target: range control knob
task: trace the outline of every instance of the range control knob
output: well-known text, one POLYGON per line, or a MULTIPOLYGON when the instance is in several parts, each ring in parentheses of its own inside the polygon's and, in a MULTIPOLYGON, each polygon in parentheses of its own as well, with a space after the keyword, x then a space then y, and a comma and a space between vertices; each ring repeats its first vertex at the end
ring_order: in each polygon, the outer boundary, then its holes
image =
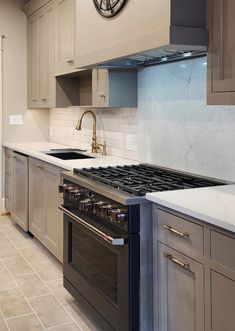
POLYGON ((126 221, 127 219, 127 214, 126 210, 122 209, 118 209, 120 208, 116 209, 111 209, 109 213, 111 218, 111 221, 116 223, 120 223, 126 221))
POLYGON ((78 188, 76 188, 70 191, 71 198, 78 200, 81 198, 86 197, 88 197, 89 193, 89 191, 87 190, 82 189, 78 188))
POLYGON ((96 201, 94 204, 94 211, 97 212, 101 213, 105 210, 106 210, 108 205, 107 202, 100 200, 102 201, 96 201))
POLYGON ((75 187, 74 185, 70 184, 62 184, 64 185, 59 185, 59 193, 67 193, 74 189, 75 187))
POLYGON ((93 204, 91 199, 90 198, 86 198, 88 199, 82 200, 79 202, 79 210, 82 211, 89 211, 93 209, 93 204))

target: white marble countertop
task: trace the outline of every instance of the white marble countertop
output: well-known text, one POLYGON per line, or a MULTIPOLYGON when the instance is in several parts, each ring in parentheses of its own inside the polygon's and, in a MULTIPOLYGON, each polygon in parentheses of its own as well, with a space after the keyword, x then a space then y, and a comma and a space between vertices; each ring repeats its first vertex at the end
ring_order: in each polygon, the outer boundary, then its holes
POLYGON ((147 199, 153 202, 180 212, 211 224, 217 226, 235 233, 235 185, 226 185, 224 186, 218 186, 207 188, 202 188, 172 191, 153 193, 149 193, 146 195, 147 199))
POLYGON ((9 143, 3 143, 3 146, 14 150, 49 163, 62 168, 66 170, 72 170, 75 168, 91 167, 108 166, 138 164, 138 162, 131 160, 113 156, 103 156, 98 153, 94 154, 88 153, 84 153, 96 158, 91 159, 69 160, 62 160, 58 158, 53 157, 43 153, 44 152, 50 151, 50 149, 59 149, 72 148, 71 146, 67 146, 49 142, 43 141, 41 142, 9 143))

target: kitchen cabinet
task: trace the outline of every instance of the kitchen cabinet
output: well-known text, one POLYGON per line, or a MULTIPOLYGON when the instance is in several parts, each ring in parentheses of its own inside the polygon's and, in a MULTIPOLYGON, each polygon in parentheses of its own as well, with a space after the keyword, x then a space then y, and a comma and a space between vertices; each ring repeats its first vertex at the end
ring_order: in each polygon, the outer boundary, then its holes
POLYGON ((48 250, 62 262, 63 258, 63 220, 62 213, 58 208, 61 203, 61 197, 58 191, 58 186, 60 183, 60 175, 61 169, 39 160, 30 157, 29 162, 29 230, 48 250))
POLYGON ((164 331, 180 331, 184 330, 191 331, 204 331, 204 295, 203 291, 204 285, 204 273, 203 266, 199 263, 163 244, 159 243, 158 256, 158 281, 159 303, 158 307, 159 311, 159 330, 164 331))
POLYGON ((228 104, 235 104, 235 56, 234 37, 235 23, 234 19, 235 3, 233 0, 209 0, 209 29, 210 33, 208 59, 208 91, 207 98, 208 104, 219 104, 223 105, 228 104))
POLYGON ((176 331, 180 330, 199 331, 233 331, 235 323, 234 309, 235 301, 235 234, 205 223, 199 220, 162 206, 153 205, 154 233, 154 331, 176 331))
POLYGON ((55 67, 56 75, 71 72, 69 71, 74 71, 75 55, 75 26, 76 4, 76 0, 57 0, 56 2, 55 15, 56 19, 55 24, 55 67))
POLYGON ((11 212, 12 206, 12 156, 13 152, 11 149, 5 148, 4 153, 4 190, 5 204, 5 208, 6 212, 11 212))
POLYGON ((67 106, 80 106, 99 107, 103 108, 108 107, 137 107, 137 69, 94 69, 92 70, 88 70, 80 71, 75 73, 58 76, 56 77, 57 81, 57 92, 63 95, 63 101, 60 102, 67 106))
POLYGON ((55 79, 54 75, 55 49, 54 45, 55 33, 55 14, 54 1, 50 1, 44 6, 28 17, 28 94, 28 104, 29 108, 46 108, 53 107, 55 102, 55 79))
POLYGON ((12 196, 11 213, 11 217, 24 231, 28 231, 28 157, 25 155, 16 152, 12 152, 12 196))

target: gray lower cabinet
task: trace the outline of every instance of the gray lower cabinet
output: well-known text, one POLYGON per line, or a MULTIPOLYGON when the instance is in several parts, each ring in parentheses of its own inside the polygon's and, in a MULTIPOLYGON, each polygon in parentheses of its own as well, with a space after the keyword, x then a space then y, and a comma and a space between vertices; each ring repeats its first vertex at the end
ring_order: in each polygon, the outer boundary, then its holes
POLYGON ((235 234, 205 223, 199 220, 164 207, 155 205, 153 209, 154 237, 154 331, 235 331, 235 234))
POLYGON ((59 260, 62 262, 63 258, 63 220, 62 213, 58 208, 61 203, 61 197, 58 191, 58 186, 60 183, 60 175, 61 169, 57 167, 33 158, 29 158, 29 228, 31 233, 59 260))
POLYGON ((157 283, 158 297, 158 307, 159 321, 158 320, 159 330, 164 331, 204 331, 204 295, 203 290, 204 282, 204 273, 203 266, 199 263, 163 244, 159 243, 158 246, 158 267, 157 278, 155 284, 157 283))
POLYGON ((12 156, 13 152, 11 149, 5 148, 4 155, 4 191, 5 205, 5 209, 7 213, 10 213, 12 208, 12 156))
POLYGON ((235 311, 235 281, 215 271, 211 270, 210 276, 211 278, 211 331, 234 331, 235 327, 235 319, 234 315, 235 311))
POLYGON ((19 153, 13 152, 12 157, 12 190, 11 213, 11 217, 24 231, 28 231, 28 157, 19 153))

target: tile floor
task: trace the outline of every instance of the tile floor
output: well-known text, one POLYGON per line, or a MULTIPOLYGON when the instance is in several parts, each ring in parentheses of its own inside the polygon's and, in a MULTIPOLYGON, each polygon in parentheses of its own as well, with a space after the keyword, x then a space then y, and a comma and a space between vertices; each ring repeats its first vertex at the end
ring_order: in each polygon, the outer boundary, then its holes
POLYGON ((40 331, 44 330, 59 331, 97 331, 98 329, 87 317, 73 298, 63 287, 62 282, 62 266, 38 241, 24 232, 7 217, 0 217, 0 331, 40 331))

